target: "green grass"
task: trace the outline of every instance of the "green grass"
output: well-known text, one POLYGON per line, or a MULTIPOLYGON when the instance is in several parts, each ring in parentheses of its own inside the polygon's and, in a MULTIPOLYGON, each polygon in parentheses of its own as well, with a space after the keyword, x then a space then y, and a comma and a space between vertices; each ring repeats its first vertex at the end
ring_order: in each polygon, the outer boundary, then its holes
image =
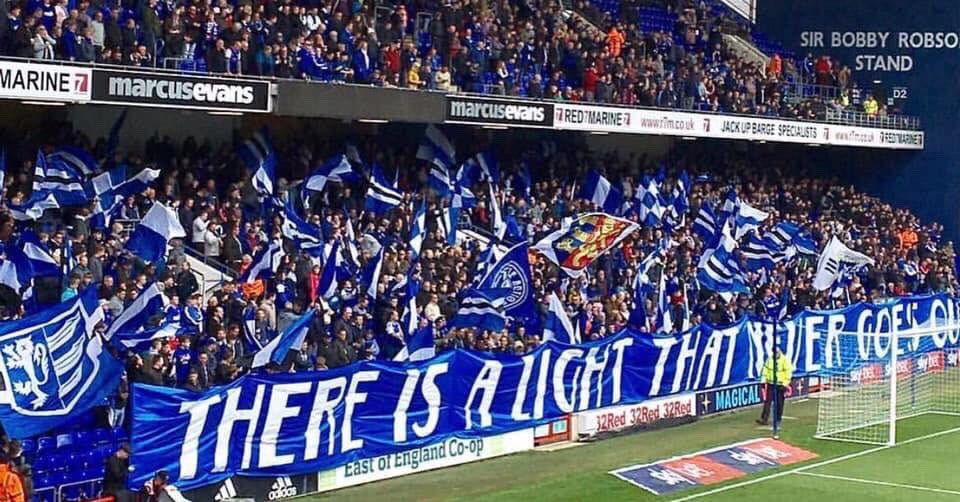
MULTIPOLYGON (((627 435, 553 452, 533 451, 461 466, 422 473, 308 497, 301 500, 374 501, 447 501, 451 500, 496 501, 668 500, 683 497, 752 479, 748 477, 713 486, 657 497, 607 473, 611 470, 768 435, 770 430, 758 427, 754 422, 758 410, 750 409, 673 428, 627 435)), ((809 469, 809 473, 960 491, 960 476, 955 474, 955 459, 960 451, 960 432, 877 451, 848 460, 809 469)), ((791 474, 699 498, 704 501, 776 501, 834 500, 843 501, 960 500, 960 496, 797 474, 791 474)), ((813 439, 817 410, 817 400, 787 404, 781 440, 816 453, 820 457, 805 463, 757 473, 754 479, 876 447, 813 439)), ((960 418, 927 415, 901 421, 898 425, 900 441, 960 426, 960 418)))

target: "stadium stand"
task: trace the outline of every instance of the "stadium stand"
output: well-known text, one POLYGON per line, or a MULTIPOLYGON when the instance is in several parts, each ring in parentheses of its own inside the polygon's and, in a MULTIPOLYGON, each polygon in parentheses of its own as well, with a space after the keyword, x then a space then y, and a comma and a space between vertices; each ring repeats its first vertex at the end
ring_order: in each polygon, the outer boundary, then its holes
POLYGON ((11 3, 0 31, 0 54, 24 58, 174 69, 182 71, 354 83, 403 88, 469 92, 552 99, 824 120, 829 117, 851 121, 844 111, 863 111, 871 121, 899 114, 857 87, 849 68, 826 56, 808 56, 801 61, 716 1, 575 2, 569 6, 558 0, 482 3, 468 1, 389 3, 359 2, 260 2, 187 5, 157 0, 120 5, 62 1, 11 3), (735 52, 723 38, 735 34, 767 55, 766 61, 753 60, 735 52))
MULTIPOLYGON (((162 283, 171 303, 148 321, 155 327, 180 322, 179 336, 158 337, 134 347, 112 349, 126 362, 126 373, 106 403, 69 427, 32 438, 7 439, 6 448, 14 463, 27 464, 37 500, 52 500, 55 490, 70 499, 95 495, 101 490, 104 461, 129 439, 129 383, 137 382, 199 390, 230 382, 249 371, 251 354, 311 307, 319 309, 302 346, 265 371, 322 371, 366 359, 392 359, 403 347, 401 328, 403 282, 409 277, 422 285, 415 301, 439 351, 457 348, 524 354, 542 342, 516 324, 499 331, 447 327, 483 256, 478 239, 449 245, 441 222, 448 210, 432 188, 430 164, 416 158, 410 137, 396 131, 353 141, 305 130, 277 139, 277 195, 298 202, 311 168, 342 153, 350 153, 350 172, 361 173, 375 162, 389 178, 396 172, 403 202, 381 216, 365 210, 368 182, 342 174, 342 182, 328 181, 323 192, 309 195, 300 211, 307 225, 321 235, 327 257, 311 257, 300 244, 284 237, 282 211, 261 203, 251 173, 229 145, 213 145, 193 136, 180 144, 154 136, 140 152, 115 153, 108 137, 93 141, 80 131, 63 126, 48 130, 46 138, 58 138, 92 154, 101 170, 125 164, 129 175, 151 166, 162 173, 149 187, 124 199, 107 228, 95 224, 96 204, 50 212, 21 229, 31 229, 63 273, 33 283, 33 300, 52 304, 91 287, 114 320, 154 283, 162 283), (166 265, 148 264, 127 250, 132 229, 158 201, 174 209, 187 238, 174 240, 166 265), (200 256, 232 270, 234 278, 248 272, 256 256, 277 239, 287 251, 266 291, 230 279, 209 295, 200 289, 188 263, 200 256), (374 237, 385 249, 375 300, 369 300, 363 274, 378 257, 367 245, 374 237), (426 231, 419 260, 413 261, 408 243, 421 199, 426 204, 426 231), (340 263, 337 247, 361 249, 353 266, 340 263), (324 292, 324 269, 337 267, 336 291, 324 292)), ((561 291, 564 305, 585 340, 600 340, 632 322, 634 297, 644 302, 644 330, 659 330, 664 308, 690 323, 730 324, 748 314, 768 315, 785 288, 790 288, 788 309, 827 308, 907 294, 957 291, 952 244, 941 239, 941 225, 921 222, 911 213, 814 173, 803 159, 772 152, 751 157, 737 151, 686 143, 657 160, 590 151, 581 142, 495 138, 474 132, 453 138, 462 159, 494 150, 501 175, 491 186, 500 194, 507 242, 535 241, 557 229, 563 218, 597 208, 581 194, 596 165, 621 191, 629 206, 640 207, 652 192, 663 209, 654 222, 596 261, 583 279, 565 280, 557 267, 542 259, 532 262, 538 316, 546 317, 548 292, 561 291), (801 255, 744 273, 754 293, 716 294, 698 282, 698 259, 720 230, 705 234, 697 228, 705 211, 722 211, 729 200, 771 213, 760 229, 771 233, 781 221, 794 223, 816 251, 835 235, 876 259, 876 265, 848 271, 834 289, 818 293, 812 286, 815 256, 801 255), (672 241, 660 264, 650 268, 645 282, 666 287, 668 306, 651 290, 635 291, 640 260, 658 249, 666 239, 672 241), (688 208, 675 212, 682 198, 688 208), (544 168, 529 171, 532 161, 544 168)), ((23 131, 4 135, 9 160, 1 227, 12 230, 10 207, 19 207, 31 194, 37 146, 49 159, 55 148, 23 131)), ((488 238, 496 231, 487 181, 466 181, 478 201, 460 214, 460 228, 488 238)), ((2 316, 9 321, 38 305, 6 304, 2 316)), ((669 330, 677 332, 686 324, 675 321, 669 330)))

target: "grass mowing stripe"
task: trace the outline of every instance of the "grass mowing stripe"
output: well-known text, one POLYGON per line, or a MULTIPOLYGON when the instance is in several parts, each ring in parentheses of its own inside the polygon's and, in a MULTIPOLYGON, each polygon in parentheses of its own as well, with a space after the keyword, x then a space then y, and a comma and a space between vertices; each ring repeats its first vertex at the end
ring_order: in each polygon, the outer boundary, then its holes
POLYGON ((825 474, 805 472, 794 472, 793 474, 798 475, 815 477, 829 479, 866 484, 868 484, 905 489, 954 495, 960 495, 960 491, 950 490, 928 487, 888 482, 856 478, 841 476, 825 474))
POLYGON ((778 478, 789 475, 851 459, 896 447, 957 432, 960 432, 960 427, 950 429, 914 438, 892 445, 887 445, 869 449, 811 464, 803 466, 797 468, 742 482, 720 487, 716 489, 698 493, 682 498, 674 499, 673 502, 681 502, 695 499, 728 491, 733 489, 756 484, 765 481, 778 478))

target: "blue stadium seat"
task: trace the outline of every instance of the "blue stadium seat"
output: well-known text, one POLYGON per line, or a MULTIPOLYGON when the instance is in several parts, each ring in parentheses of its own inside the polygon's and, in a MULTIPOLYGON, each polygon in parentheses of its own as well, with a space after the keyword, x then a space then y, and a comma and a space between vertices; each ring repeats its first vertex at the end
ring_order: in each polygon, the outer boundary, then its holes
POLYGON ((74 436, 71 434, 58 434, 56 437, 56 449, 66 449, 74 444, 74 436))
POLYGON ((36 440, 32 439, 26 439, 21 442, 21 446, 24 454, 28 456, 31 456, 36 453, 37 449, 37 444, 36 440))
POLYGON ((110 442, 111 439, 109 430, 105 428, 96 428, 92 433, 92 439, 95 444, 104 444, 110 442))
POLYGON ((42 437, 38 439, 36 453, 40 455, 51 452, 57 449, 57 444, 55 438, 51 437, 42 437))

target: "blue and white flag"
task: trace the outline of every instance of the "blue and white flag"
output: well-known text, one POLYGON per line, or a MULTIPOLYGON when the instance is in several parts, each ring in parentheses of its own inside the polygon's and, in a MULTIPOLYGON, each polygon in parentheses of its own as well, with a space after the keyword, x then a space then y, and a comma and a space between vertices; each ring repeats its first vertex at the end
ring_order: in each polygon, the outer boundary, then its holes
POLYGON ((81 205, 87 203, 89 199, 84 187, 84 175, 72 165, 62 162, 55 162, 44 156, 41 149, 37 154, 34 171, 33 193, 40 195, 47 194, 53 194, 60 206, 75 205, 81 205))
POLYGON ((194 332, 184 328, 180 322, 170 321, 164 318, 159 325, 153 326, 128 333, 117 333, 116 338, 127 349, 138 353, 148 349, 154 339, 161 339, 175 337, 186 332, 194 332))
POLYGON ((333 298, 337 293, 339 288, 338 271, 344 264, 339 241, 335 241, 331 250, 325 260, 319 280, 318 289, 317 293, 325 299, 333 298))
POLYGON ((483 290, 506 291, 502 307, 506 314, 521 321, 525 326, 532 327, 539 318, 535 299, 533 293, 533 283, 528 254, 528 246, 526 242, 520 242, 509 249, 485 270, 478 287, 483 290))
POLYGON ((165 258, 168 243, 171 239, 184 238, 186 234, 175 211, 156 201, 135 229, 127 241, 126 248, 148 263, 156 263, 161 261, 165 258))
POLYGON ((18 268, 28 270, 30 275, 36 277, 43 277, 56 276, 61 273, 60 264, 40 241, 39 237, 33 231, 23 231, 20 236, 16 246, 8 246, 6 250, 8 257, 14 261, 18 268))
POLYGON ((19 295, 23 289, 24 284, 22 284, 15 264, 12 260, 6 259, 0 259, 0 284, 6 285, 13 290, 19 295))
POLYGON ((124 164, 107 172, 101 174, 91 179, 86 188, 88 192, 95 201, 90 223, 93 228, 103 228, 110 225, 112 219, 117 213, 126 197, 144 192, 154 180, 160 176, 160 169, 145 168, 131 178, 127 178, 127 168, 124 164))
POLYGON ((756 229, 770 214, 750 206, 748 203, 741 201, 737 209, 735 217, 735 231, 734 238, 739 239, 744 235, 752 230, 756 229))
POLYGON ((428 178, 428 185, 432 188, 442 197, 449 195, 454 182, 450 177, 448 168, 445 165, 434 163, 430 166, 428 178))
POLYGON ((282 245, 279 241, 274 241, 269 243, 268 247, 262 250, 255 256, 251 265, 236 281, 241 284, 252 283, 259 279, 268 279, 273 277, 282 262, 285 253, 282 245))
POLYGON ((660 187, 655 178, 648 176, 644 176, 635 198, 639 200, 640 207, 638 212, 640 221, 649 226, 660 226, 665 212, 665 209, 660 191, 660 187))
POLYGON ((258 352, 263 349, 264 346, 261 339, 257 336, 256 329, 256 309, 252 308, 249 308, 244 311, 243 326, 242 332, 244 344, 248 353, 258 352))
POLYGON ((244 141, 237 149, 237 155, 246 166, 253 172, 252 179, 252 185, 259 194, 269 196, 274 194, 275 186, 277 158, 265 127, 253 135, 251 139, 244 141))
POLYGON ((657 328, 659 332, 673 333, 674 325, 670 308, 670 298, 667 292, 666 273, 661 272, 659 280, 657 310, 657 328))
POLYGON ((712 204, 708 200, 703 200, 693 225, 693 229, 705 242, 711 242, 717 234, 717 223, 716 218, 712 204))
POLYGON ((490 200, 490 209, 492 217, 492 227, 493 233, 498 241, 502 241, 507 232, 507 225, 503 218, 495 189, 495 185, 492 183, 488 183, 490 200))
POLYGON ((460 208, 451 206, 442 210, 439 228, 446 239, 447 244, 452 246, 457 244, 457 228, 459 220, 460 208))
POLYGON ((372 300, 376 300, 378 296, 378 286, 382 269, 383 262, 385 254, 385 247, 381 246, 379 251, 375 257, 368 263, 363 272, 360 283, 366 285, 366 295, 372 300))
POLYGON ((387 181, 380 166, 375 162, 373 165, 366 199, 365 208, 373 212, 378 215, 385 213, 401 204, 403 200, 403 195, 395 185, 387 181))
POLYGON ((7 434, 13 437, 31 437, 72 422, 89 409, 102 404, 104 399, 116 389, 123 367, 102 345, 103 339, 95 333, 95 326, 102 321, 104 315, 98 304, 96 288, 89 288, 75 298, 20 320, 0 323, 0 363, 8 387, 0 393, 0 419, 7 434))
POLYGON ((8 203, 7 205, 12 217, 18 221, 34 221, 40 219, 43 215, 44 211, 48 209, 57 209, 61 207, 59 202, 54 193, 50 192, 33 192, 27 200, 17 204, 8 203))
MULTIPOLYGON (((431 124, 427 126, 424 137, 418 149, 416 156, 417 159, 424 160, 435 166, 442 166, 446 172, 451 167, 455 165, 456 151, 452 143, 440 129, 431 124)), ((447 178, 449 186, 449 174, 447 178)))
POLYGON ((468 187, 459 183, 454 183, 450 192, 451 199, 450 203, 451 207, 462 208, 472 208, 476 206, 476 197, 468 187))
POLYGON ((837 281, 841 274, 843 264, 849 264, 855 266, 872 265, 876 262, 871 258, 846 246, 836 235, 825 247, 818 260, 816 275, 813 282, 813 286, 816 290, 821 291, 828 289, 837 281))
POLYGON ((510 180, 511 184, 510 188, 520 195, 522 198, 527 199, 531 196, 531 190, 533 186, 532 176, 530 172, 528 164, 525 161, 521 163, 521 168, 510 180))
POLYGON ((737 246, 736 242, 729 233, 729 224, 724 226, 721 239, 715 248, 706 250, 700 260, 697 278, 701 285, 713 291, 720 293, 740 292, 749 293, 746 280, 734 253, 737 246))
POLYGON ((333 157, 329 159, 315 170, 304 182, 304 190, 309 191, 322 192, 328 181, 338 182, 351 181, 357 180, 358 178, 346 156, 342 154, 333 157))
POLYGON ((400 362, 406 361, 413 362, 421 361, 433 358, 436 354, 433 335, 434 331, 432 323, 425 326, 414 330, 412 335, 406 338, 404 346, 392 360, 400 362))
POLYGON ((298 214, 293 205, 293 197, 287 199, 281 214, 283 219, 281 226, 281 232, 284 237, 293 241, 296 248, 303 250, 312 256, 319 256, 324 247, 324 240, 320 228, 306 221, 298 214))
POLYGON ((677 180, 672 194, 673 198, 672 204, 674 211, 678 214, 683 216, 689 207, 688 199, 690 190, 692 185, 689 175, 686 170, 683 170, 677 180))
POLYGON ((481 330, 500 331, 505 328, 507 318, 503 308, 510 290, 504 289, 488 289, 472 288, 465 291, 460 302, 460 306, 456 314, 449 324, 452 327, 475 328, 481 330))
POLYGON ((402 282, 404 289, 404 308, 401 317, 401 326, 406 339, 410 337, 415 333, 419 324, 419 315, 417 310, 416 297, 419 293, 420 289, 420 283, 414 278, 413 274, 414 268, 410 267, 407 276, 405 276, 402 282))
POLYGON ((145 288, 130 305, 126 307, 110 326, 105 335, 106 340, 111 340, 116 336, 118 340, 126 344, 125 339, 130 335, 141 332, 150 324, 149 320, 161 312, 168 302, 167 298, 163 293, 160 284, 154 282, 145 288))
POLYGON ((581 342, 576 334, 570 319, 564 308, 563 304, 555 293, 551 292, 548 297, 549 303, 547 314, 543 324, 543 343, 552 340, 560 343, 569 344, 577 344, 581 342))
POLYGON ((752 232, 744 245, 740 247, 747 270, 752 271, 758 271, 762 269, 771 269, 777 264, 790 258, 796 254, 791 248, 785 248, 778 246, 777 242, 769 238, 769 234, 763 237, 756 232, 752 232))
POLYGON ((797 225, 790 222, 783 221, 777 224, 774 229, 767 233, 766 237, 774 241, 781 248, 793 248, 799 253, 809 255, 816 255, 818 252, 818 247, 813 238, 797 225))
POLYGON ((605 213, 619 214, 623 203, 623 199, 622 192, 615 187, 603 176, 596 169, 592 169, 589 173, 580 191, 580 197, 591 201, 602 209, 605 213))
POLYGON ((427 228, 426 225, 426 201, 423 199, 419 208, 414 216, 411 231, 409 243, 413 260, 417 260, 420 255, 427 228))
POLYGON ((93 156, 88 152, 80 148, 71 146, 60 147, 60 148, 46 157, 47 164, 63 170, 69 170, 79 174, 81 179, 94 173, 97 168, 97 163, 93 156))
POLYGON ((252 368, 258 368, 266 366, 271 363, 282 364, 290 350, 300 350, 302 344, 308 332, 316 312, 314 309, 309 309, 281 333, 275 337, 253 356, 252 368))
POLYGON ((458 172, 456 181, 468 185, 472 185, 480 181, 487 181, 496 185, 500 183, 500 173, 495 159, 492 152, 482 152, 466 160, 463 164, 458 172))

